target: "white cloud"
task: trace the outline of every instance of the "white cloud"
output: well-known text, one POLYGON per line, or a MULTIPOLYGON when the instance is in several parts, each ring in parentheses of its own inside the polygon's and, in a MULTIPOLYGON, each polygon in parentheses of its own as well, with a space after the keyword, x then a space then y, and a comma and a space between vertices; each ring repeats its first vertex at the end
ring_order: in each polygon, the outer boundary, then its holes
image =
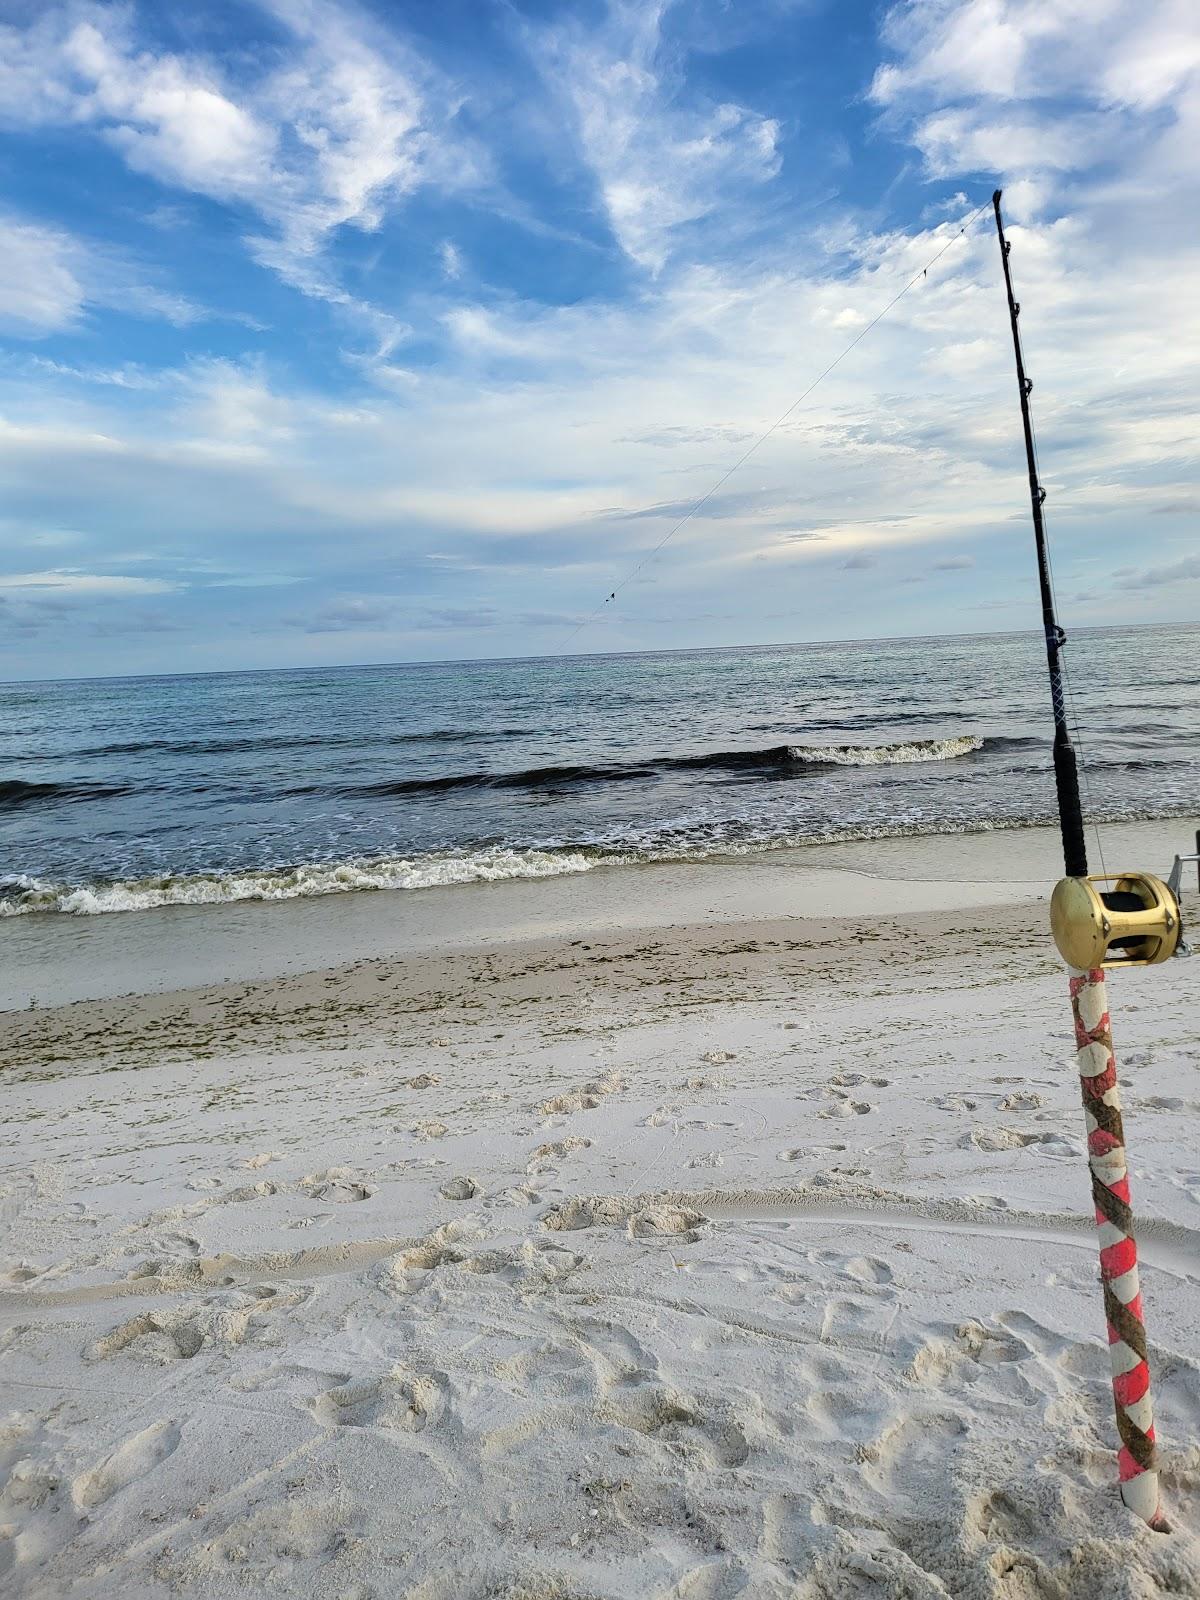
POLYGON ((182 381, 183 400, 176 413, 183 430, 195 440, 212 443, 232 441, 247 449, 265 449, 282 445, 294 435, 293 410, 284 399, 273 393, 257 364, 222 360, 205 360, 192 363, 182 381))
MULTIPOLYGON (((1195 132, 1200 124, 1200 36, 1193 0, 931 0, 893 5, 883 24, 883 37, 893 57, 876 71, 870 95, 893 119, 910 118, 916 143, 934 175, 979 170, 1023 179, 1090 170, 1112 161, 1124 165, 1135 154, 1143 187, 1154 187, 1164 165, 1179 177, 1189 156, 1194 175, 1195 132)), ((1058 187, 1043 187, 1038 197, 1043 203, 1058 187)))
POLYGON ((71 263, 77 251, 71 238, 59 230, 0 216, 0 327, 6 332, 36 337, 69 327, 78 321, 86 296, 71 263))
POLYGON ((1068 30, 1077 33, 1090 17, 1097 26, 1106 25, 1114 0, 976 0, 930 0, 924 4, 896 4, 886 14, 882 36, 898 57, 877 69, 871 93, 879 103, 890 104, 915 93, 933 94, 940 98, 1021 98, 1032 89, 1033 78, 1042 68, 1041 50, 1047 41, 1068 30))
POLYGON ((223 94, 211 69, 199 62, 137 50, 112 13, 96 13, 97 19, 77 22, 62 43, 61 64, 82 91, 71 112, 76 121, 97 123, 135 169, 168 182, 220 198, 249 198, 260 192, 270 176, 277 137, 276 130, 223 94))
POLYGON ((28 29, 0 26, 0 119, 18 127, 52 123, 90 127, 120 151, 129 166, 170 186, 250 208, 271 231, 249 243, 259 260, 306 293, 341 305, 376 321, 381 348, 395 342, 404 329, 344 291, 321 256, 328 239, 342 226, 377 229, 388 207, 428 180, 446 187, 468 187, 480 181, 481 159, 464 139, 451 139, 448 130, 458 107, 454 96, 423 63, 369 17, 349 6, 294 0, 259 0, 290 36, 290 49, 281 65, 256 77, 235 79, 215 60, 141 47, 135 32, 136 12, 96 0, 50 6, 28 29))
POLYGON ((39 338, 80 325, 89 306, 112 308, 137 317, 162 320, 184 327, 211 317, 215 314, 178 294, 171 293, 146 280, 146 274, 136 264, 110 249, 86 242, 64 230, 25 218, 0 213, 0 329, 24 338, 39 338))
POLYGON ((444 240, 439 248, 439 257, 443 274, 448 279, 452 281, 457 280, 463 276, 464 264, 460 250, 451 240, 444 240))
POLYGON ((378 226, 387 200, 412 192, 424 178, 432 140, 428 125, 430 117, 413 60, 400 58, 396 40, 377 31, 371 38, 365 24, 333 5, 277 5, 273 7, 292 28, 302 49, 261 87, 262 104, 273 111, 278 125, 291 131, 305 159, 292 167, 306 192, 284 222, 302 241, 306 233, 314 239, 349 221, 368 231, 378 226))
POLYGON ((528 35, 543 74, 572 112, 583 157, 594 172, 608 221, 621 247, 633 260, 657 274, 665 266, 678 228, 704 217, 740 186, 767 181, 779 171, 778 126, 773 120, 732 102, 711 103, 686 94, 686 79, 662 38, 662 22, 671 0, 610 0, 604 25, 591 31, 572 19, 528 35))
POLYGON ((90 573, 74 568, 62 568, 30 573, 0 574, 0 591, 37 591, 89 595, 117 595, 124 596, 167 593, 176 589, 179 585, 168 581, 127 576, 90 573))
POLYGON ((946 177, 968 172, 996 173, 1006 178, 1010 174, 1069 172, 1089 164, 1106 144, 1113 129, 1109 120, 1099 114, 1056 117, 1052 121, 1019 112, 990 112, 976 104, 937 111, 919 124, 914 137, 931 176, 946 177))

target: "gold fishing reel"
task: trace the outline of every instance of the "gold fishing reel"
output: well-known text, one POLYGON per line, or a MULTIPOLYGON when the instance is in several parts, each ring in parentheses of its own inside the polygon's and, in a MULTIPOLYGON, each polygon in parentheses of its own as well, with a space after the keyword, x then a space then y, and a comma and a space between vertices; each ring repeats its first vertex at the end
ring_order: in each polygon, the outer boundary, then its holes
POLYGON ((1052 933, 1059 952, 1071 967, 1082 970, 1156 964, 1187 950, 1181 944, 1182 924, 1174 872, 1171 885, 1146 872, 1094 877, 1066 877, 1057 884, 1051 897, 1050 914, 1052 933))

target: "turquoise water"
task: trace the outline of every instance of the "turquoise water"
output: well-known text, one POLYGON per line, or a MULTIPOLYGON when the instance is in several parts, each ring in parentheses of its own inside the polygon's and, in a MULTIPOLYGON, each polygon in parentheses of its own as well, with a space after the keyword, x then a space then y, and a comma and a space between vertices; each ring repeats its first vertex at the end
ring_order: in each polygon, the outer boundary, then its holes
MULTIPOLYGON (((586 870, 596 862, 726 854, 828 839, 945 832, 1052 821, 1048 695, 1041 638, 1031 634, 428 665, 408 665, 0 685, 0 910, 5 912, 133 910, 168 903, 316 894, 363 887, 422 888, 444 883, 586 870)), ((1067 646, 1092 816, 1112 819, 1192 813, 1200 799, 1200 628, 1077 633, 1067 646)))

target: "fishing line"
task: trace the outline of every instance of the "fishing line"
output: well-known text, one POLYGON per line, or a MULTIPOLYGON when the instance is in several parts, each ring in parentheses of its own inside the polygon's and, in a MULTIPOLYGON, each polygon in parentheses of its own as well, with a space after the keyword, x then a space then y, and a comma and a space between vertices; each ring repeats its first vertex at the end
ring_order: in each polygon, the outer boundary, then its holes
POLYGON ((917 283, 927 277, 928 272, 954 244, 960 240, 990 205, 990 200, 977 209, 942 247, 855 337, 766 430, 750 446, 665 535, 653 548, 648 551, 612 589, 606 597, 566 635, 559 647, 558 654, 613 601, 616 597, 665 547, 674 537, 787 420, 814 391, 917 283))

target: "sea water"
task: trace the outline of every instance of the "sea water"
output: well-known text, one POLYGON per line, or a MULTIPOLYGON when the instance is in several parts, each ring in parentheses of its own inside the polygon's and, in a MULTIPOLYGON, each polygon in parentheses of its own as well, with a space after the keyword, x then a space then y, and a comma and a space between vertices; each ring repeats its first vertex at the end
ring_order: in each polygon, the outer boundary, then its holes
MULTIPOLYGON (((177 904, 283 898, 371 888, 402 889, 588 871, 596 865, 759 852, 813 842, 1044 824, 1055 816, 1044 645, 1034 633, 436 664, 387 665, 0 685, 0 914, 99 913, 177 904)), ((1200 801, 1200 627, 1077 632, 1067 654, 1089 815, 1107 820, 1192 814, 1200 801)))

